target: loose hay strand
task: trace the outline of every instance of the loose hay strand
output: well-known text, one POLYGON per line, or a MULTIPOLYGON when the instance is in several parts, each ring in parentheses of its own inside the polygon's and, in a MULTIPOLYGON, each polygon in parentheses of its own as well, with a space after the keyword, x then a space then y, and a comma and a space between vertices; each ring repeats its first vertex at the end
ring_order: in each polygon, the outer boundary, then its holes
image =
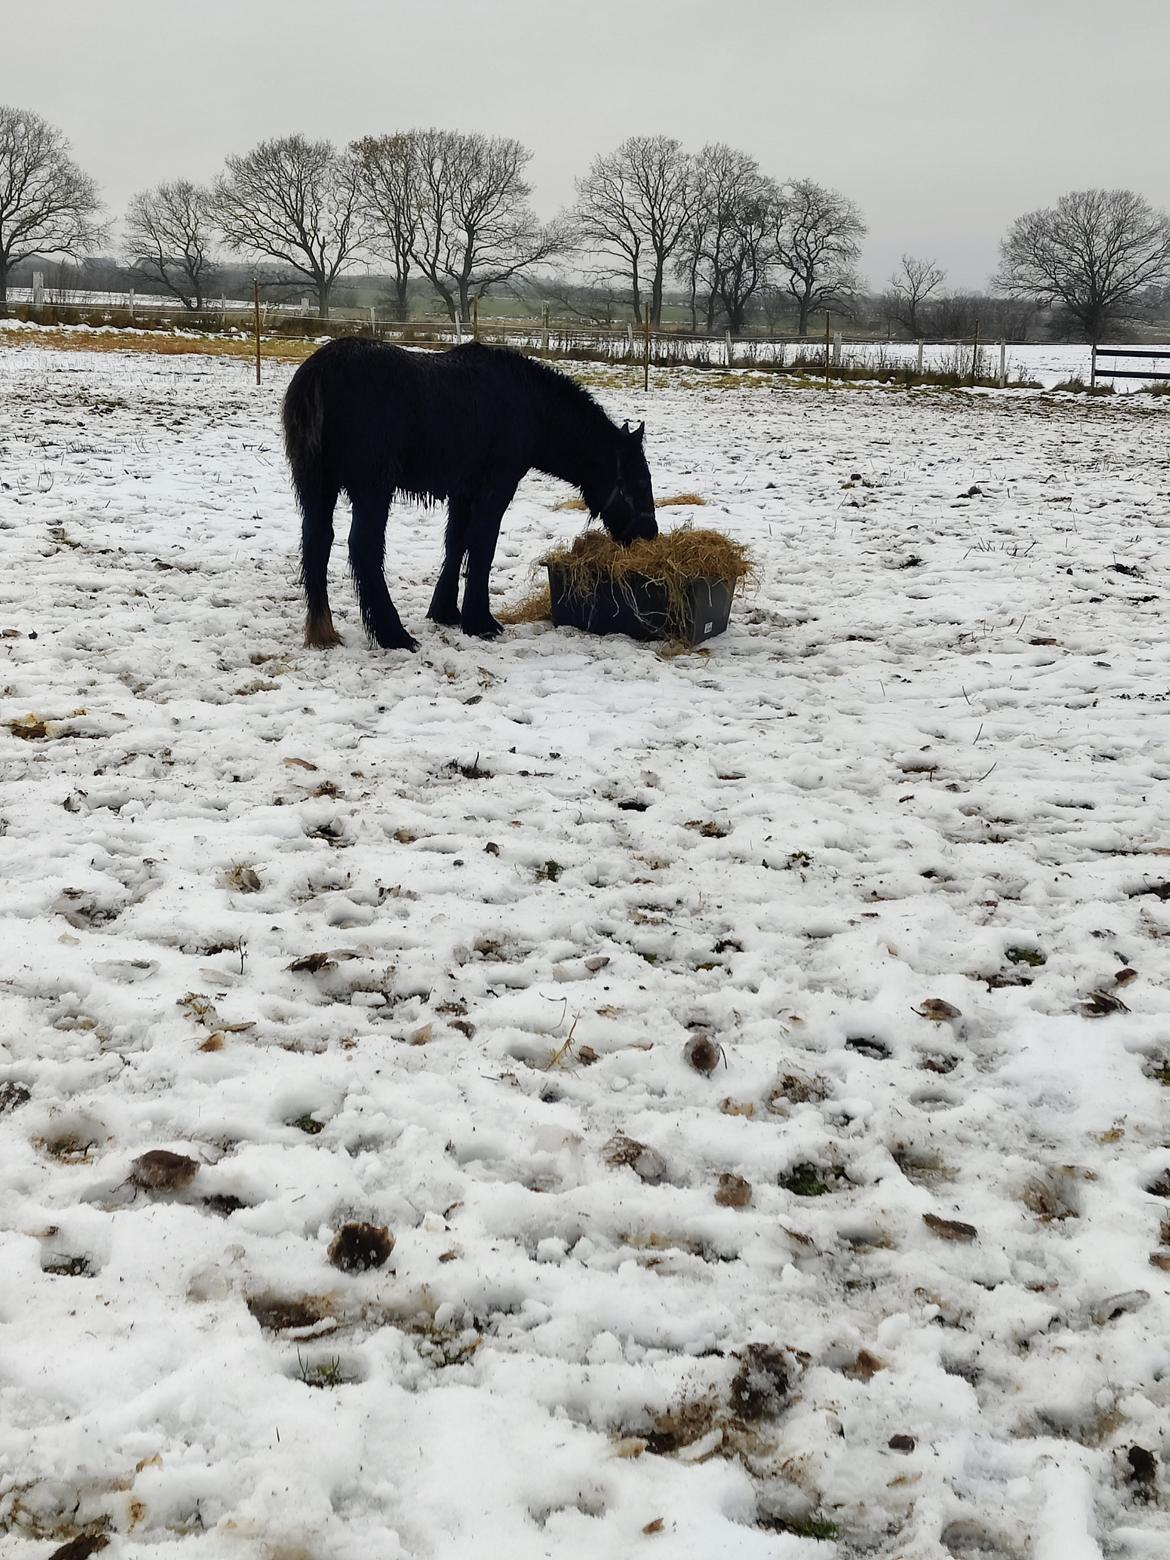
POLYGON ((498 620, 506 626, 514 626, 551 621, 551 595, 549 587, 545 585, 536 588, 514 605, 504 608, 496 613, 498 620))

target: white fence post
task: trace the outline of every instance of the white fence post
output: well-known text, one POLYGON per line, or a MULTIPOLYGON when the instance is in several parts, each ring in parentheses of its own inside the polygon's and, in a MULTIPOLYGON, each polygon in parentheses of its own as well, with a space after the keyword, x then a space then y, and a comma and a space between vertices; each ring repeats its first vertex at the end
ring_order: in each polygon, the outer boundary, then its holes
POLYGON ((924 342, 920 339, 917 343, 916 366, 916 372, 920 377, 923 373, 924 357, 924 342))
POLYGON ((542 350, 548 354, 550 343, 549 323, 550 313, 549 306, 546 302, 542 309, 542 350))
POLYGON ((369 310, 371 335, 376 335, 376 310, 375 306, 371 305, 369 310))
POLYGON ((728 328, 725 333, 726 347, 726 362, 729 369, 733 366, 733 350, 731 332, 728 328))
POLYGON ((1003 388, 1006 383, 1007 372, 1006 367, 1006 343, 1002 340, 998 343, 999 349, 999 358, 997 382, 999 387, 1003 388))
POLYGON ((455 327, 456 339, 458 343, 462 343, 463 339, 463 330, 462 321, 458 310, 456 310, 454 323, 455 327))
POLYGON ((133 321, 135 314, 135 290, 130 288, 128 298, 128 309, 130 321, 133 321))
POLYGON ((832 354, 834 366, 840 366, 842 358, 842 335, 841 331, 835 331, 833 339, 833 352, 832 354))
POLYGON ((45 299, 44 278, 44 272, 33 272, 33 309, 39 313, 43 308, 45 299))

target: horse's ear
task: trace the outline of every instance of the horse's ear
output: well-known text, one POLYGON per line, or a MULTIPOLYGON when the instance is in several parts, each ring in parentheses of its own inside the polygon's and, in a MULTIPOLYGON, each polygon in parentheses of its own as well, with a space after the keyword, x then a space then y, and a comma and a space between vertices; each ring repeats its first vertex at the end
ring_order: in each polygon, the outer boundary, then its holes
POLYGON ((621 432, 623 436, 629 436, 629 427, 628 420, 623 422, 621 432))

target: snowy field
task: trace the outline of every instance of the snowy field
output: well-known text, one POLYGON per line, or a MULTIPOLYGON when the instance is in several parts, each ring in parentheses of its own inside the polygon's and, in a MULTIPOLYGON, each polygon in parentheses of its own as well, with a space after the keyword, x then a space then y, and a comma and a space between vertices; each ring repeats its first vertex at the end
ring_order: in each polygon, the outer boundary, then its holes
MULTIPOLYGON (((0 1555, 42 1560, 73 1535, 108 1535, 111 1560, 605 1560, 646 1555, 666 1560, 1152 1560, 1170 1552, 1164 1457, 1170 1449, 1170 885, 1167 408, 1151 400, 788 388, 659 374, 648 400, 613 373, 598 391, 615 417, 644 417, 658 496, 698 493, 706 507, 663 512, 721 527, 757 550, 761 581, 706 652, 664 659, 650 647, 528 626, 483 644, 423 621, 440 554, 440 516, 408 508, 391 525, 388 553, 397 604, 423 645, 417 657, 367 648, 337 550, 333 604, 347 644, 328 655, 301 649, 294 518, 276 432, 286 370, 212 358, 50 352, 21 344, 0 352, 0 1555)), ((493 582, 497 601, 519 595, 542 548, 576 529, 557 483, 529 478, 507 517, 493 582)))

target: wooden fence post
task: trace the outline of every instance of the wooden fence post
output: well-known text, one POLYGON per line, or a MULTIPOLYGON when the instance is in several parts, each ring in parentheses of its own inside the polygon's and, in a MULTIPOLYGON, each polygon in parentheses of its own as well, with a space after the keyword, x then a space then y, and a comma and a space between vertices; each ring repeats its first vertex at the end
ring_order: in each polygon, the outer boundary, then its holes
POLYGON ((1097 368, 1097 347, 1095 343, 1091 345, 1090 391, 1095 391, 1097 368))
POLYGON ((830 378, 830 316, 827 310, 825 320, 825 382, 827 388, 830 378))
POLYGON ((377 333, 376 316, 376 306, 371 305, 369 311, 371 336, 376 337, 377 333))
POLYGON ((838 331, 834 333, 833 342, 833 361, 835 366, 840 366, 842 359, 842 332, 838 331))
POLYGON ((725 333, 726 345, 726 360, 728 369, 733 366, 733 351, 731 331, 728 328, 725 333))
POLYGON ((472 324, 473 340, 479 342, 479 300, 476 296, 472 301, 472 324))
POLYGON ((135 290, 131 288, 128 295, 128 312, 130 321, 133 322, 135 315, 135 290))
POLYGON ((972 363, 970 384, 975 386, 980 360, 979 329, 979 320, 975 321, 972 352, 972 363))
POLYGON ((255 369, 256 383, 259 387, 261 381, 261 325, 260 292, 258 278, 254 278, 254 322, 255 344, 255 369))
POLYGON ((1007 372, 1006 357, 1006 343, 1002 340, 998 343, 999 349, 999 357, 997 383, 1001 389, 1006 385, 1007 372))
POLYGON ((550 315, 549 305, 545 303, 542 309, 542 349, 544 353, 548 354, 550 343, 549 323, 550 315))
POLYGON ((651 347, 651 326, 650 311, 646 307, 644 315, 644 392, 648 392, 649 382, 651 347))
POLYGON ((923 374, 924 356, 924 342, 920 338, 917 343, 916 368, 916 372, 919 377, 923 374))

